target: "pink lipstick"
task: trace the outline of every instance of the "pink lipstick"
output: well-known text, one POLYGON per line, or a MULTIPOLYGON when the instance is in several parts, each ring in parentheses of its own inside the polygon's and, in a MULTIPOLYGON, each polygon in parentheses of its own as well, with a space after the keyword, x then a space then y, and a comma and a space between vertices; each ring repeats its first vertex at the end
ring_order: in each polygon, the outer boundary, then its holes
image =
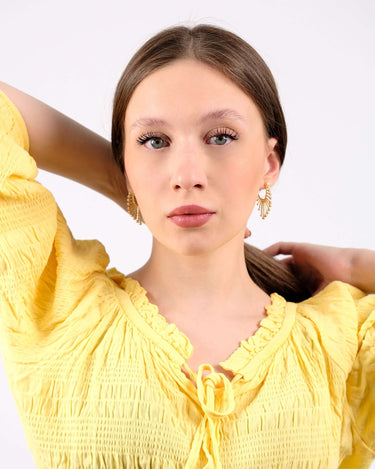
POLYGON ((202 226, 209 221, 209 220, 215 212, 207 208, 195 205, 188 205, 184 206, 178 207, 168 214, 168 217, 172 222, 181 227, 188 228, 198 227, 202 226))

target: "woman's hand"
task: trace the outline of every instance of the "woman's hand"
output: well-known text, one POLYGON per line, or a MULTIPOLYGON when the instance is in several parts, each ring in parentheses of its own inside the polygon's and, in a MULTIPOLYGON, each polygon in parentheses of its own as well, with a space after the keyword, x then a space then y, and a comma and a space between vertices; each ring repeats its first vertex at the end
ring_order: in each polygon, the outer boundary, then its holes
POLYGON ((265 249, 265 252, 273 256, 281 254, 289 256, 282 260, 282 262, 289 264, 295 274, 303 280, 314 294, 318 292, 332 281, 337 280, 351 284, 359 288, 368 293, 375 292, 375 251, 364 249, 343 248, 331 247, 306 243, 280 242, 265 249))

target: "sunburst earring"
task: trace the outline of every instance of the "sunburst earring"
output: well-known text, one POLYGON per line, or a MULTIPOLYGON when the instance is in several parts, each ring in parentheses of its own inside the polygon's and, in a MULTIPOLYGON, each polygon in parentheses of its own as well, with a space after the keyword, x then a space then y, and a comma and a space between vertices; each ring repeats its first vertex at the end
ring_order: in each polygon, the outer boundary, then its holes
POLYGON ((259 212, 260 210, 260 215, 262 219, 266 218, 266 217, 270 211, 272 204, 272 198, 270 184, 266 183, 265 189, 265 193, 264 197, 261 197, 260 193, 258 193, 257 201, 257 205, 259 212))
POLYGON ((140 225, 142 224, 142 218, 139 207, 136 200, 135 195, 132 191, 129 190, 127 197, 127 206, 128 212, 136 222, 140 225))

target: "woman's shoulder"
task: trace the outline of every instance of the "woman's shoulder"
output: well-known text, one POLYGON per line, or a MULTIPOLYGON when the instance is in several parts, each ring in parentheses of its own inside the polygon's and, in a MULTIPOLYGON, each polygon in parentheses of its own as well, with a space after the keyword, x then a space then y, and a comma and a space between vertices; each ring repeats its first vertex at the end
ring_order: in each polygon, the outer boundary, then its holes
POLYGON ((329 355, 348 373, 352 367, 363 340, 369 330, 375 326, 375 295, 369 295, 349 284, 339 281, 333 281, 317 294, 298 304, 296 308, 297 314, 303 324, 308 324, 315 329, 323 346, 329 355))
POLYGON ((363 322, 367 320, 369 315, 375 308, 375 295, 365 293, 356 287, 344 282, 338 281, 333 281, 318 293, 302 302, 299 305, 300 310, 307 313, 309 312, 319 317, 333 318, 341 323, 352 323, 357 328, 362 326, 363 322))

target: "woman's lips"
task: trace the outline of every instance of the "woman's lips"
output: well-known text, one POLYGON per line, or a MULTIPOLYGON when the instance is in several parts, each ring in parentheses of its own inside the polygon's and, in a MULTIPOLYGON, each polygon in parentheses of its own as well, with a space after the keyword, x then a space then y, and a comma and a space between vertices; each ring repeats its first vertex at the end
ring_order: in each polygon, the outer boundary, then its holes
POLYGON ((176 215, 168 217, 172 222, 181 227, 199 227, 207 223, 213 214, 214 213, 204 213, 200 214, 194 214, 176 215))
POLYGON ((168 217, 172 222, 181 227, 199 227, 207 223, 212 216, 215 212, 211 211, 211 210, 204 207, 193 205, 184 206, 178 207, 171 212, 168 217))

